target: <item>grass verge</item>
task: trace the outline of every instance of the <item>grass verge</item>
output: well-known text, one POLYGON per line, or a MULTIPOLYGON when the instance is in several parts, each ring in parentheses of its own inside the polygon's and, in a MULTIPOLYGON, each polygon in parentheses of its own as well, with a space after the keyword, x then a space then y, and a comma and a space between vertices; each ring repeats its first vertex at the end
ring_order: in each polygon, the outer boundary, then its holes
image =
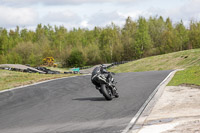
POLYGON ((148 71, 165 70, 184 69, 193 66, 200 65, 200 49, 191 49, 193 50, 188 50, 184 51, 176 52, 168 54, 161 55, 149 57, 141 59, 124 64, 117 66, 114 67, 110 69, 109 70, 116 73, 133 72, 148 71))
POLYGON ((47 80, 59 78, 72 76, 73 75, 74 77, 74 74, 46 74, 30 73, 26 73, 11 71, 5 70, 1 70, 0 68, 0 91, 16 87, 24 85, 31 84, 33 83, 42 81, 47 80))
POLYGON ((168 86, 179 86, 177 85, 191 86, 193 85, 200 86, 200 66, 193 66, 191 67, 190 67, 182 71, 178 71, 173 78, 169 83, 168 86))
POLYGON ((169 86, 185 85, 184 86, 190 85, 188 86, 195 85, 200 86, 200 49, 194 49, 190 50, 182 51, 163 55, 154 56, 141 59, 131 62, 114 67, 110 69, 109 70, 116 73, 130 72, 149 71, 166 70, 185 69, 182 71, 177 72, 171 81, 168 85, 169 86))

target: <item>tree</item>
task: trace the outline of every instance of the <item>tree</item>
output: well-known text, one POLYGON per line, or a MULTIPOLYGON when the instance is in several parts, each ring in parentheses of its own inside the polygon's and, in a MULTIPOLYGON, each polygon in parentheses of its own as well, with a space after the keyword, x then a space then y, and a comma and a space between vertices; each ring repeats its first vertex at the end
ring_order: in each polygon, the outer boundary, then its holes
POLYGON ((122 38, 121 40, 123 45, 123 51, 124 49, 123 56, 123 60, 131 60, 135 58, 134 50, 134 46, 135 36, 137 29, 137 23, 133 21, 132 21, 130 17, 129 16, 126 20, 126 22, 122 30, 122 35, 121 39, 122 38))
POLYGON ((6 55, 9 49, 9 40, 8 33, 6 29, 1 29, 0 34, 0 54, 5 55, 6 55))
POLYGON ((180 51, 185 50, 188 48, 189 39, 188 35, 188 31, 187 30, 183 24, 183 23, 182 19, 181 22, 177 24, 176 23, 175 30, 175 38, 176 38, 175 40, 176 44, 175 42, 176 47, 176 51, 180 51))
POLYGON ((86 61, 87 65, 93 65, 103 63, 102 61, 101 63, 100 51, 98 46, 94 44, 89 44, 88 46, 84 48, 84 52, 86 52, 87 62, 86 61))
POLYGON ((38 43, 41 45, 42 45, 43 40, 47 38, 48 37, 44 34, 46 34, 45 31, 45 30, 42 26, 42 24, 38 24, 36 30, 33 42, 37 42, 38 43))
POLYGON ((0 28, 0 63, 21 63, 25 64, 29 63, 35 65, 40 65, 43 58, 51 56, 54 57, 57 62, 61 62, 65 66, 73 66, 94 65, 100 63, 116 62, 117 61, 138 59, 147 56, 161 54, 193 48, 200 48, 200 22, 191 21, 189 28, 187 30, 182 21, 173 26, 171 19, 169 18, 163 20, 162 16, 158 17, 150 17, 148 20, 143 17, 139 17, 137 21, 133 21, 130 17, 127 18, 125 23, 122 28, 112 23, 105 27, 95 27, 91 30, 84 28, 75 28, 69 31, 63 26, 54 26, 38 24, 36 29, 32 31, 25 28, 21 29, 17 26, 14 30, 12 29, 8 31, 4 28, 0 28))
POLYGON ((20 34, 22 41, 27 42, 31 42, 29 41, 33 42, 34 40, 35 32, 27 29, 25 28, 21 30, 20 33, 20 34))
POLYGON ((122 38, 121 36, 121 32, 120 27, 116 26, 113 22, 111 26, 112 30, 112 35, 111 33, 112 37, 111 35, 112 40, 110 44, 111 57, 112 63, 113 61, 116 62, 122 61, 124 54, 123 55, 124 51, 123 46, 121 39, 122 38))
POLYGON ((65 42, 66 43, 65 39, 66 40, 67 29, 63 26, 60 26, 59 28, 55 26, 55 35, 56 39, 54 41, 54 46, 55 44, 58 49, 59 47, 59 53, 61 53, 61 52, 64 47, 65 42))
POLYGON ((174 27, 173 29, 172 23, 170 19, 171 18, 167 18, 165 24, 165 28, 162 35, 162 39, 160 49, 160 53, 163 54, 171 52, 176 51, 176 45, 175 38, 176 40, 175 36, 174 27))
POLYGON ((149 29, 149 34, 151 38, 153 47, 150 52, 152 55, 156 55, 162 53, 162 48, 161 50, 162 44, 162 39, 164 32, 166 28, 165 22, 164 21, 161 15, 159 18, 155 17, 152 18, 151 16, 149 19, 149 23, 148 21, 149 29))
POLYGON ((112 32, 111 34, 111 29, 112 28, 108 27, 104 29, 103 29, 100 36, 99 43, 99 48, 101 52, 100 51, 101 55, 101 58, 103 62, 108 63, 106 62, 111 62, 112 58, 112 44, 111 40, 112 42, 111 38, 112 34, 111 36, 112 32))
POLYGON ((138 26, 135 36, 134 50, 136 58, 141 58, 145 56, 147 56, 145 55, 149 52, 148 51, 151 47, 151 40, 150 36, 148 32, 148 24, 145 18, 141 17, 140 17, 138 21, 138 25, 137 28, 138 26))
POLYGON ((195 22, 191 21, 190 23, 189 36, 189 40, 190 44, 189 45, 189 49, 194 48, 200 48, 200 23, 195 22))

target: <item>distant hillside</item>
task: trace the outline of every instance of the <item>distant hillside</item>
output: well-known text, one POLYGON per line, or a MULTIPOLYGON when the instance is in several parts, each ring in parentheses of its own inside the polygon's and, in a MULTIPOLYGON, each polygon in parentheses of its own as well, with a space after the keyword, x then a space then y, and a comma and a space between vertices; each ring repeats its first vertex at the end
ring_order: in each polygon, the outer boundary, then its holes
POLYGON ((149 57, 141 59, 131 62, 114 67, 110 69, 110 71, 118 73, 127 72, 133 72, 144 71, 163 70, 167 70, 178 69, 187 68, 193 66, 200 65, 200 49, 191 49, 193 50, 188 50, 161 55, 149 57))

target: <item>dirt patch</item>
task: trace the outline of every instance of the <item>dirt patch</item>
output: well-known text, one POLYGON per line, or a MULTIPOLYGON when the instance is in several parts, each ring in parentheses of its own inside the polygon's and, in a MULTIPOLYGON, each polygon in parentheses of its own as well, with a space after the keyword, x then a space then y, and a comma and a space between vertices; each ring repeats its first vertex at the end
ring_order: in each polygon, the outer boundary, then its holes
POLYGON ((184 83, 185 84, 178 85, 184 87, 196 88, 200 89, 200 86, 192 84, 188 84, 184 83))
POLYGON ((200 133, 200 91, 199 86, 192 87, 174 86, 167 86, 165 89, 163 94, 154 107, 152 111, 148 117, 146 119, 143 128, 138 132, 141 133, 147 133, 151 132, 158 133, 200 133))
POLYGON ((167 132, 162 132, 165 133, 200 133, 200 120, 195 120, 191 121, 183 122, 183 123, 179 125, 174 127, 174 129, 166 131, 167 132))

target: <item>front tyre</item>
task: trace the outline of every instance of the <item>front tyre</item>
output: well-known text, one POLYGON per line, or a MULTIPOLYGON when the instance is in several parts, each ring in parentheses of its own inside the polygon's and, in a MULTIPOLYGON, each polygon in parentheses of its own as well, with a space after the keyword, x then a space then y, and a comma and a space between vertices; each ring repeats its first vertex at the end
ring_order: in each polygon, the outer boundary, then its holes
POLYGON ((101 91, 106 100, 109 100, 107 101, 112 100, 112 93, 110 89, 104 84, 102 84, 101 87, 101 91))

